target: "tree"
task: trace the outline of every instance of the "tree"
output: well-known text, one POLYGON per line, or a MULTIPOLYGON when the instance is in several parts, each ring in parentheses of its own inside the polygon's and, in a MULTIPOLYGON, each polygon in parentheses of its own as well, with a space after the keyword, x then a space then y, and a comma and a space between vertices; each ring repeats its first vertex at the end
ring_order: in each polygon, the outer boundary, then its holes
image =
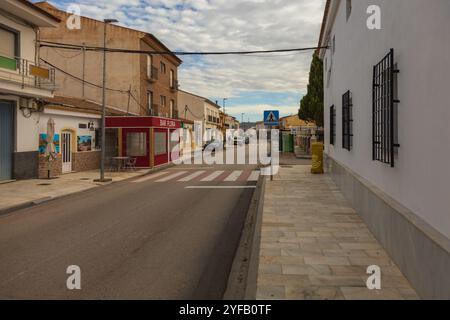
POLYGON ((299 117, 301 119, 309 122, 314 121, 319 127, 323 127, 324 123, 324 101, 323 78, 323 64, 321 60, 315 52, 311 65, 309 77, 309 83, 307 87, 307 93, 300 102, 299 117))

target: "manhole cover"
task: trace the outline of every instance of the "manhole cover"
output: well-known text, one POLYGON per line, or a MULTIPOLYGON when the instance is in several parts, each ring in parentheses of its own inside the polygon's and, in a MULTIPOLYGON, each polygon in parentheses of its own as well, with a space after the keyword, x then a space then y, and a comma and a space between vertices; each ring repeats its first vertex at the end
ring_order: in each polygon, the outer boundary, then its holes
POLYGON ((49 186, 53 184, 50 183, 42 183, 38 184, 38 186, 49 186))

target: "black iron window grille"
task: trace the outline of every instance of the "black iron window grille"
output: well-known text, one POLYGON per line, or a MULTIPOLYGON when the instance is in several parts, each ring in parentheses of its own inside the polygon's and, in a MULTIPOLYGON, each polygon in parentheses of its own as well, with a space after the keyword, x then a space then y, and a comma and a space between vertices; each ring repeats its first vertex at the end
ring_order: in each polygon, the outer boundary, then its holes
POLYGON ((400 71, 396 69, 394 59, 394 49, 391 49, 389 53, 376 65, 373 68, 373 160, 389 164, 393 167, 395 166, 395 149, 401 146, 396 142, 396 132, 397 128, 396 121, 396 105, 401 101, 397 100, 395 89, 396 75, 400 71))
POLYGON ((336 137, 336 109, 334 105, 330 107, 330 143, 331 145, 335 145, 336 137))
POLYGON ((344 149, 351 150, 353 145, 353 112, 352 95, 350 91, 347 91, 342 98, 342 145, 344 149))

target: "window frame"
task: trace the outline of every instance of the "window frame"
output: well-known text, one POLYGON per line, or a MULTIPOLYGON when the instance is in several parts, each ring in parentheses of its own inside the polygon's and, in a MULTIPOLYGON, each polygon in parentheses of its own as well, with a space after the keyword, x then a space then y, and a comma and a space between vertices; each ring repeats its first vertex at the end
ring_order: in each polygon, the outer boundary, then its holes
POLYGON ((161 73, 164 74, 166 74, 166 66, 164 62, 162 61, 161 60, 160 65, 161 73))
POLYGON ((330 108, 330 145, 331 145, 335 146, 336 140, 336 109, 335 105, 332 105, 330 108))
POLYGON ((352 94, 349 89, 342 97, 342 148, 351 151, 353 147, 353 99, 352 94))
POLYGON ((148 79, 151 79, 152 77, 152 71, 153 61, 153 57, 151 55, 147 55, 147 75, 148 79))
POLYGON ((175 73, 173 69, 170 69, 170 76, 169 80, 170 88, 174 88, 175 84, 175 73))
POLYGON ((395 167, 395 159, 397 148, 401 147, 396 140, 398 137, 398 118, 396 112, 397 104, 401 102, 397 97, 397 84, 398 80, 396 76, 399 72, 395 60, 394 49, 390 49, 389 53, 378 63, 373 66, 372 113, 372 134, 373 160, 388 164, 392 167, 395 167))
MULTIPOLYGON (((14 36, 14 42, 15 40, 14 47, 14 57, 8 57, 11 58, 20 59, 21 57, 21 48, 20 44, 21 40, 21 34, 19 30, 14 29, 10 27, 0 23, 0 29, 3 29, 4 31, 12 33, 14 36)), ((1 56, 1 52, 0 54, 1 56)))
POLYGON ((148 92, 147 90, 147 107, 149 115, 153 115, 153 98, 153 92, 149 90, 148 92))
POLYGON ((175 106, 175 101, 174 99, 170 99, 169 104, 169 117, 172 118, 173 118, 175 106))

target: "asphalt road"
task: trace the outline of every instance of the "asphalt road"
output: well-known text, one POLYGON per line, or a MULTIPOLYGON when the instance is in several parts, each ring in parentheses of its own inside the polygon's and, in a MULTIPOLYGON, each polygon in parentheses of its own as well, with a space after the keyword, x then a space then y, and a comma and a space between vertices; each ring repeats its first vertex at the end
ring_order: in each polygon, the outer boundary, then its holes
POLYGON ((167 170, 159 176, 151 176, 110 185, 0 217, 0 298, 7 299, 174 299, 221 299, 226 288, 227 280, 238 244, 242 228, 254 189, 254 166, 178 166, 167 170), (81 267, 81 290, 69 291, 66 286, 66 270, 71 264, 81 267))

